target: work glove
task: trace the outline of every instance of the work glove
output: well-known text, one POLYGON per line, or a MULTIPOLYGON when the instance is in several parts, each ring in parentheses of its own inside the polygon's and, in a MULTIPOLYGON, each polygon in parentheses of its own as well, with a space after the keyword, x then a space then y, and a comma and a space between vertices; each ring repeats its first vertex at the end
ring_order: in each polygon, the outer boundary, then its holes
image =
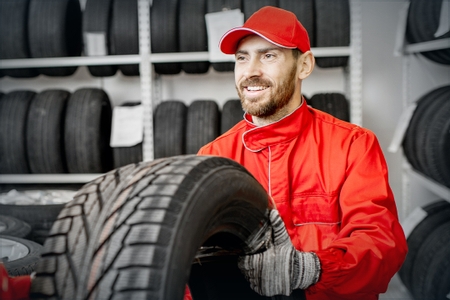
MULTIPOLYGON (((315 253, 309 252, 303 252, 296 250, 292 243, 281 218, 277 210, 273 209, 269 215, 269 226, 262 229, 268 231, 270 239, 266 245, 266 250, 260 253, 253 254, 239 257, 238 262, 238 266, 241 271, 249 282, 252 289, 260 295, 265 296, 283 295, 288 296, 296 289, 305 289, 318 281, 320 273, 320 262, 315 253)), ((259 235, 267 235, 261 233, 259 235)))

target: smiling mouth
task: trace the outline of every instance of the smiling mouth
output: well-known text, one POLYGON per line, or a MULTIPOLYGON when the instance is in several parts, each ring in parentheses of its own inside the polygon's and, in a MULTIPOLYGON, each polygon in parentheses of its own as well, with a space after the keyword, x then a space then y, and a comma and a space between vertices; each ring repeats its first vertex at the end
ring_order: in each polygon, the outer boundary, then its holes
POLYGON ((249 91, 260 91, 264 90, 268 88, 268 86, 248 86, 245 88, 249 91))

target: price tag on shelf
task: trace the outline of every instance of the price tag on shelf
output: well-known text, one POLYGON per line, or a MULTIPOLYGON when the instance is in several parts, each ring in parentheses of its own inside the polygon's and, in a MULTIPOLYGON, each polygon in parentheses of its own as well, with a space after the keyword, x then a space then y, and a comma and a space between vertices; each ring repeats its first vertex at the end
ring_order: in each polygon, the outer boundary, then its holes
POLYGON ((390 145, 388 149, 388 151, 392 153, 396 153, 400 147, 403 141, 403 140, 411 119, 417 106, 417 105, 416 101, 406 108, 403 112, 400 117, 394 133, 394 135, 390 145))
POLYGON ((87 56, 104 56, 108 55, 106 38, 106 34, 103 32, 85 32, 84 35, 84 39, 85 47, 84 51, 87 56))
POLYGON ((138 105, 136 106, 118 106, 113 109, 112 122, 112 126, 110 144, 111 147, 130 147, 142 142, 143 140, 143 105, 138 105))
POLYGON ((219 12, 209 13, 205 15, 205 19, 207 28, 208 38, 209 60, 212 62, 234 62, 234 55, 227 55, 221 52, 218 46, 221 38, 227 31, 234 27, 242 26, 244 22, 244 14, 238 9, 232 9, 234 10, 223 11, 219 12))

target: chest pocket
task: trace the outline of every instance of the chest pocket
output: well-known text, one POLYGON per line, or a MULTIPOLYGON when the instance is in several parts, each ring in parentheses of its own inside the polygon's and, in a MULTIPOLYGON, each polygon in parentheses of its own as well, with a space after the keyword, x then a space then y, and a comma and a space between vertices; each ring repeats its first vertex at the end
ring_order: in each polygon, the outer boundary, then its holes
POLYGON ((340 224, 341 214, 337 195, 300 195, 293 198, 291 205, 292 215, 293 222, 295 226, 300 226, 312 224, 319 225, 334 225, 339 227, 340 224))

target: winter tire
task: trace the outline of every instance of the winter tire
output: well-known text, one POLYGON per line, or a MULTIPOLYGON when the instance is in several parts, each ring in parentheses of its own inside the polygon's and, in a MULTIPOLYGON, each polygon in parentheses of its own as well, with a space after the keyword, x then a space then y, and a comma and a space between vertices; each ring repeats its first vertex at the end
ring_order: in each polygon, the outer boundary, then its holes
MULTIPOLYGON (((332 1, 326 0, 315 0, 316 26, 316 34, 315 38, 317 47, 331 47, 350 46, 350 13, 349 0, 336 0, 332 1)), ((316 57, 316 65, 322 68, 345 67, 348 63, 348 56, 344 57, 316 57)))
POLYGON ((339 119, 349 122, 350 120, 350 111, 348 101, 343 94, 335 93, 326 93, 324 94, 319 94, 313 95, 309 101, 312 107, 330 114, 339 119))
POLYGON ((200 148, 206 144, 212 141, 219 136, 220 116, 219 109, 217 103, 211 100, 196 100, 190 104, 187 114, 186 137, 186 154, 196 154, 200 148))
POLYGON ((17 174, 30 173, 26 151, 26 121, 29 107, 35 93, 31 91, 15 91, 5 94, 0 100, 0 174, 17 174))
POLYGON ((230 129, 239 122, 243 120, 244 110, 243 112, 241 101, 238 99, 232 99, 227 101, 226 101, 224 105, 223 105, 221 117, 221 131, 220 129, 221 135, 230 129))
POLYGON ((185 144, 186 146, 186 131, 187 107, 183 102, 174 100, 169 100, 161 103, 156 107, 154 121, 154 158, 160 158, 185 154, 186 150, 185 144))
MULTIPOLYGON (((154 0, 151 7, 151 41, 152 53, 172 53, 179 52, 179 36, 178 31, 179 23, 178 19, 179 11, 179 7, 178 0, 154 0)), ((181 63, 157 63, 153 65, 156 73, 160 74, 171 75, 181 73, 181 63)))
MULTIPOLYGON (((81 55, 82 42, 81 41, 81 12, 80 5, 78 0, 30 0, 30 4, 28 22, 29 41, 31 57, 36 58, 77 56, 81 55)), ((59 67, 57 68, 39 68, 39 73, 49 76, 68 76, 74 74, 78 67, 59 67)))
POLYGON ((25 222, 13 217, 6 215, 5 216, 5 212, 1 211, 0 220, 0 235, 6 235, 21 238, 25 238, 30 234, 31 230, 31 229, 30 225, 25 222))
POLYGON ((113 160, 111 147, 109 145, 111 129, 112 109, 108 96, 103 90, 97 89, 81 89, 74 92, 68 100, 65 123, 65 149, 67 165, 69 173, 103 173, 112 169, 113 160))
POLYGON ((119 181, 115 174, 122 169, 112 171, 81 189, 72 203, 64 208, 52 229, 52 234, 47 240, 31 289, 31 298, 90 299, 128 298, 137 299, 182 299, 188 279, 191 265, 200 246, 218 246, 224 248, 243 249, 248 237, 260 227, 267 217, 268 196, 263 188, 243 167, 229 159, 205 156, 181 156, 162 159, 127 167, 132 173, 119 181))
POLYGON ((29 275, 34 271, 39 260, 43 247, 36 243, 25 239, 4 235, 0 235, 0 245, 1 259, 7 271, 9 276, 14 277, 14 276, 29 275))
MULTIPOLYGON (((0 2, 0 59, 13 59, 30 58, 27 24, 28 20, 28 16, 29 0, 4 0, 0 2)), ((22 78, 27 78, 39 76, 38 70, 34 68, 29 69, 8 69, 0 70, 1 74, 6 76, 22 78)))
POLYGON ((64 144, 64 124, 66 104, 71 93, 61 90, 48 90, 37 94, 31 102, 27 119, 26 141, 27 147, 27 155, 31 173, 67 173, 67 169, 65 161, 64 144))
MULTIPOLYGON (((208 51, 208 42, 205 17, 206 11, 206 0, 192 0, 190 1, 180 1, 179 5, 179 42, 180 52, 191 52, 208 51)), ((184 71, 189 74, 202 74, 208 72, 210 64, 209 61, 201 61, 199 62, 184 62, 180 65, 184 71)))

